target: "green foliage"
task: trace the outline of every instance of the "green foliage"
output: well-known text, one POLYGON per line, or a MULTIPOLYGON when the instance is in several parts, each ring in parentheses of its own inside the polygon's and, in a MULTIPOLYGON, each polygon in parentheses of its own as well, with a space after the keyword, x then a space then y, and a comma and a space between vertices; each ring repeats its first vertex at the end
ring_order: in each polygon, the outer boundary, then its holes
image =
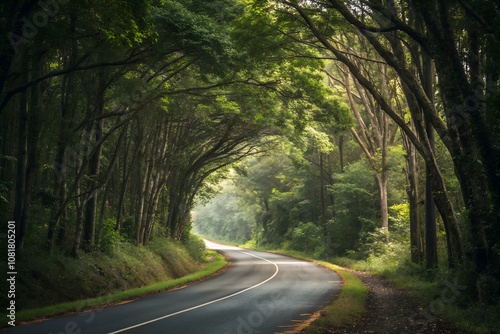
POLYGON ((258 69, 259 75, 251 79, 254 84, 274 89, 277 94, 273 97, 282 103, 282 110, 286 124, 300 131, 304 130, 312 120, 318 121, 336 132, 348 129, 352 122, 349 108, 338 98, 333 90, 326 85, 325 75, 322 71, 324 66, 321 51, 314 47, 300 42, 292 36, 299 30, 308 36, 308 31, 303 29, 303 26, 280 6, 274 3, 265 1, 245 1, 245 10, 239 19, 235 20, 232 31, 235 46, 240 52, 240 59, 246 66, 246 71, 258 69))
POLYGON ((206 248, 205 243, 203 239, 198 236, 194 234, 190 233, 187 239, 182 242, 193 259, 194 259, 198 262, 203 262, 204 258, 205 260, 206 248))
POLYGON ((106 253, 112 253, 120 242, 124 241, 124 237, 120 233, 120 232, 115 230, 116 223, 115 219, 108 218, 104 220, 101 231, 101 237, 99 246, 99 250, 106 253))
POLYGON ((302 199, 299 193, 299 189, 295 188, 290 191, 282 192, 274 189, 269 202, 270 211, 269 212, 271 219, 266 223, 265 228, 266 237, 267 241, 274 244, 278 244, 284 241, 284 238, 288 230, 297 223, 307 218, 306 215, 305 207, 308 203, 302 199))
POLYGON ((330 140, 329 136, 326 133, 318 131, 314 128, 310 126, 308 126, 305 130, 308 138, 309 138, 311 143, 309 144, 313 146, 313 147, 317 147, 320 152, 328 154, 334 150, 334 145, 330 140))
POLYGON ((406 169, 405 162, 405 158, 406 153, 401 144, 396 143, 389 147, 387 155, 387 162, 388 184, 387 188, 388 192, 388 206, 396 205, 401 203, 406 200, 407 196, 406 189, 407 186, 406 181, 406 177, 404 171, 406 169))
POLYGON ((368 236, 368 234, 373 232, 378 225, 376 221, 377 214, 376 207, 377 199, 374 179, 368 166, 364 161, 359 161, 348 166, 343 174, 335 174, 335 184, 329 188, 335 199, 334 209, 337 215, 329 223, 332 242, 332 248, 335 254, 343 255, 348 251, 355 251, 362 245, 362 241, 368 236))
POLYGON ((206 203, 195 206, 193 213, 194 228, 195 232, 207 237, 222 241, 240 243, 244 243, 250 239, 252 229, 255 224, 255 212, 252 211, 253 205, 241 206, 244 194, 230 182, 222 182, 221 194, 215 196, 206 203))
POLYGON ((410 207, 409 203, 399 203, 401 204, 396 204, 389 207, 389 218, 390 222, 389 227, 389 231, 391 235, 391 239, 400 242, 408 243, 409 245, 410 233, 409 229, 410 223, 410 207))
MULTIPOLYGON (((370 263, 370 267, 378 267, 382 262, 388 265, 403 266, 408 259, 410 243, 409 216, 409 203, 401 203, 393 205, 389 209, 389 244, 386 240, 386 232, 374 224, 372 231, 363 231, 361 235, 362 240, 356 252, 350 252, 355 257, 366 259, 367 263, 370 263)), ((367 221, 368 225, 373 222, 367 221)))
POLYGON ((290 249, 308 253, 313 254, 320 252, 323 244, 322 240, 323 238, 322 234, 322 229, 312 222, 308 222, 306 223, 298 223, 298 225, 294 227, 289 229, 287 233, 285 242, 283 244, 283 249, 290 249))
MULTIPOLYGON (((345 89, 337 84, 346 75, 344 66, 330 72, 336 64, 291 4, 303 6, 320 32, 353 61, 381 93, 410 122, 408 103, 402 96, 399 78, 365 42, 350 38, 352 30, 338 12, 318 2, 283 2, 252 0, 151 0, 111 1, 91 0, 62 4, 24 48, 14 54, 4 40, 1 45, 0 138, 0 216, 5 222, 13 213, 19 152, 29 158, 27 166, 40 165, 19 174, 31 177, 25 185, 27 206, 27 244, 41 250, 49 241, 58 246, 48 260, 41 258, 41 268, 56 275, 56 282, 69 285, 68 272, 87 270, 91 275, 80 275, 85 290, 97 281, 104 292, 111 289, 98 278, 103 271, 107 278, 113 275, 115 256, 126 260, 116 262, 121 274, 138 280, 163 271, 156 260, 166 263, 174 275, 183 274, 183 260, 190 257, 203 261, 204 243, 191 234, 190 212, 197 198, 193 219, 197 232, 217 239, 325 254, 346 255, 360 259, 365 269, 388 271, 398 267, 419 276, 434 275, 409 262, 409 205, 405 202, 404 149, 395 126, 383 121, 379 103, 352 86, 359 110, 366 127, 358 134, 370 137, 371 167, 361 158, 363 153, 348 132, 354 124, 345 89), (103 252, 93 268, 88 254, 81 254, 81 269, 62 255, 75 241, 77 222, 83 222, 100 236, 94 248, 103 252), (373 174, 388 171, 390 218, 388 243, 380 227, 380 205, 373 174), (28 135, 20 137, 23 117, 19 101, 27 97, 28 135), (385 157, 375 127, 393 134, 385 157), (88 190, 99 192, 97 210, 86 210, 88 190), (171 241, 156 236, 169 235, 184 242, 190 256, 171 241), (54 177, 54 159, 60 158, 66 172, 54 177), (98 168, 91 168, 89 152, 98 149, 98 168), (147 244, 152 239, 153 256, 142 247, 134 248, 130 243, 147 244), (95 218, 101 209, 104 217, 100 232, 95 218), (98 146, 94 139, 102 126, 104 138, 98 146), (114 230, 118 212, 122 218, 119 231, 114 230), (153 273, 143 273, 141 266, 154 268, 153 273), (50 219, 60 212, 58 221, 50 219)), ((467 65, 464 77, 483 77, 477 93, 482 108, 476 129, 464 130, 454 152, 472 152, 474 156, 450 156, 450 143, 436 142, 436 159, 454 204, 461 213, 460 225, 466 227, 475 209, 463 210, 462 190, 455 173, 462 171, 455 163, 469 160, 473 172, 489 166, 490 178, 498 176, 496 164, 485 164, 486 158, 499 156, 481 153, 481 144, 491 144, 493 153, 498 152, 498 37, 498 8, 493 1, 469 1, 476 10, 470 15, 460 6, 442 2, 439 6, 453 8, 455 41, 465 52, 454 57, 467 65), (483 18, 480 25, 468 25, 476 14, 483 18), (477 46, 477 58, 467 44, 477 46), (485 36, 474 34, 488 30, 485 36)), ((482 302, 493 303, 498 295, 498 269, 492 264, 486 271, 475 276, 472 268, 465 268, 463 275, 473 288, 462 295, 463 303, 477 291, 482 302)), ((1 19, 2 31, 11 32, 22 17, 32 18, 37 9, 35 0, 11 7, 12 0, 0 4, 2 11, 13 13, 12 19, 1 19)), ((494 218, 485 227, 488 251, 498 254, 494 218)), ((456 103, 436 99, 439 116, 451 124, 447 106, 456 103)), ((478 178, 470 189, 494 197, 498 190, 486 191, 486 182, 478 178)), ((476 253, 476 235, 464 228, 468 251, 476 253)), ((446 230, 439 224, 440 255, 446 256, 446 230)), ((442 64, 435 62, 443 99, 447 77, 442 75, 442 64)), ((35 285, 36 277, 22 291, 48 295, 35 285)), ((370 25, 376 25, 371 12, 354 12, 370 25)), ((28 263, 35 276, 44 277, 34 263, 28 263)), ((403 2, 393 10, 409 13, 403 2)), ((413 45, 408 36, 400 36, 407 45, 413 45)), ((495 210, 485 205, 485 217, 495 210)), ((26 258, 37 252, 29 246, 26 258)), ((462 119, 469 126, 473 117, 462 119)), ((419 167, 423 179, 423 163, 419 167)))
MULTIPOLYGON (((185 51, 189 55, 203 60, 199 65, 206 71, 216 72, 220 73, 228 69, 232 57, 235 52, 231 44, 228 34, 228 24, 223 25, 207 12, 200 11, 201 8, 194 4, 194 2, 168 1, 164 6, 153 8, 152 13, 156 26, 159 30, 159 39, 165 47, 174 43, 179 48, 185 51)), ((219 12, 226 13, 226 10, 219 12)))
POLYGON ((122 225, 120 230, 120 234, 123 238, 129 242, 133 243, 135 240, 135 220, 133 216, 128 216, 122 221, 122 225))
POLYGON ((95 16, 102 32, 106 35, 107 38, 118 45, 123 44, 130 46, 138 45, 151 36, 152 32, 148 30, 149 26, 148 17, 147 13, 152 1, 146 0, 120 1, 107 1, 104 3, 99 0, 96 0, 87 2, 88 9, 91 10, 99 9, 95 16))

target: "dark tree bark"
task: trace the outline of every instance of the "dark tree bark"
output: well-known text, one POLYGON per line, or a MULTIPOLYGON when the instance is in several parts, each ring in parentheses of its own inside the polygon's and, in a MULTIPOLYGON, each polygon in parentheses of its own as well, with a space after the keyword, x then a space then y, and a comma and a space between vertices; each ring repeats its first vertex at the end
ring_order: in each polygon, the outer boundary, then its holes
MULTIPOLYGON (((450 150, 455 166, 455 170, 461 186, 462 194, 468 213, 471 236, 470 241, 473 246, 472 261, 476 266, 476 271, 480 273, 486 271, 488 267, 496 267, 500 262, 492 255, 496 252, 490 248, 498 241, 499 234, 492 232, 496 229, 499 208, 498 197, 500 185, 500 175, 498 171, 500 152, 494 146, 489 124, 484 120, 484 105, 480 102, 482 92, 475 89, 478 74, 477 65, 477 59, 474 55, 476 47, 473 43, 471 50, 469 79, 457 48, 457 38, 454 33, 449 15, 451 9, 450 5, 444 1, 435 2, 427 1, 416 1, 415 5, 425 22, 431 43, 431 55, 434 59, 439 79, 441 94, 449 130, 443 134, 449 136, 451 145, 450 150), (483 161, 480 165, 477 160, 483 161)), ((474 33, 469 37, 474 39, 474 33)))
POLYGON ((411 143, 403 133, 402 135, 403 139, 403 143, 406 153, 405 157, 406 165, 405 173, 407 181, 406 193, 407 193, 410 210, 410 236, 411 258, 412 262, 418 264, 422 264, 424 253, 422 241, 419 208, 419 199, 418 176, 416 151, 411 143))
MULTIPOLYGON (((58 199, 58 204, 52 208, 51 217, 48 225, 47 240, 46 244, 49 251, 53 248, 58 231, 60 228, 60 219, 61 215, 66 216, 66 211, 64 207, 62 213, 58 213, 59 209, 67 203, 67 178, 68 168, 76 170, 78 163, 81 159, 75 150, 69 152, 69 157, 67 150, 71 132, 74 125, 74 118, 76 106, 75 96, 76 82, 76 73, 68 73, 62 77, 61 92, 61 115, 54 167, 54 197, 58 199)), ((66 55, 63 60, 63 65, 65 68, 72 67, 76 61, 78 50, 76 40, 71 43, 71 47, 64 51, 66 55)), ((72 33, 76 30, 76 19, 73 14, 70 18, 70 29, 72 33)), ((65 232, 61 229, 60 236, 65 232)), ((58 243, 62 243, 62 238, 60 238, 58 243)))
MULTIPOLYGON (((26 224, 23 213, 25 204, 27 153, 28 137, 28 96, 27 91, 23 91, 20 95, 19 100, 18 122, 19 126, 18 133, 17 159, 16 172, 15 199, 14 210, 14 220, 16 223, 16 248, 21 249, 23 245, 23 241, 26 230, 26 224)), ((23 68, 29 68, 28 54, 27 53, 23 55, 23 68)), ((28 71, 23 76, 23 80, 28 81, 28 71)))
MULTIPOLYGON (((426 166, 425 200, 425 226, 426 264, 428 268, 432 268, 437 267, 438 263, 437 227, 435 207, 432 183, 432 172, 430 166, 426 166)), ((434 80, 432 60, 426 52, 422 50, 422 71, 423 69, 422 81, 424 90, 431 104, 434 104, 434 80)), ((426 133, 429 141, 430 149, 434 152, 435 146, 434 129, 431 120, 426 117, 425 122, 426 133)), ((450 243, 455 241, 449 239, 448 246, 448 251, 450 254, 450 243)), ((449 259, 451 256, 449 253, 449 259)))
POLYGON ((340 173, 344 173, 344 163, 345 165, 344 159, 345 161, 344 154, 344 137, 345 136, 341 135, 339 137, 339 144, 338 142, 339 150, 339 157, 340 169, 340 173))
POLYGON ((319 153, 320 185, 320 191, 321 213, 321 224, 323 231, 323 235, 325 242, 327 246, 327 252, 331 251, 330 250, 330 239, 328 225, 328 213, 325 192, 326 185, 325 184, 325 176, 324 157, 324 153, 320 152, 319 153))
POLYGON ((88 196, 86 197, 84 223, 83 240, 83 250, 87 252, 92 252, 95 247, 95 243, 96 221, 98 201, 99 190, 101 187, 99 178, 100 176, 100 165, 102 153, 103 124, 103 120, 100 116, 103 114, 104 106, 104 96, 107 85, 106 79, 103 73, 99 73, 97 78, 98 82, 97 98, 95 112, 95 116, 97 119, 95 122, 94 133, 94 137, 91 143, 95 143, 96 146, 93 150, 92 154, 89 159, 88 172, 89 183, 87 187, 88 196))
POLYGON ((37 5, 39 1, 35 0, 15 1, 9 1, 5 0, 0 5, 0 10, 3 16, 1 29, 2 33, 2 37, 0 40, 0 96, 3 96, 4 88, 10 73, 12 62, 18 54, 26 55, 27 51, 25 47, 28 41, 27 39, 23 38, 23 27, 25 23, 21 18, 28 17, 37 5))
MULTIPOLYGON (((41 126, 40 109, 40 86, 39 84, 32 87, 30 91, 31 94, 30 99, 29 113, 28 138, 27 142, 28 152, 26 170, 24 198, 22 218, 21 243, 21 248, 28 224, 32 197, 32 190, 36 173, 39 165, 38 159, 39 153, 39 147, 41 126)), ((36 59, 33 63, 33 73, 38 76, 41 71, 39 63, 42 59, 36 59)))

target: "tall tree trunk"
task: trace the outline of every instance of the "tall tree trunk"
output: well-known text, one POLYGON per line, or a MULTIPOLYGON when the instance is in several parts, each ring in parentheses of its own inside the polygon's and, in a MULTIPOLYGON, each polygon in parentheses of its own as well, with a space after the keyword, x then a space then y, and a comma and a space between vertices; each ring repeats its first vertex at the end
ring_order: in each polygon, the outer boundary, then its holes
POLYGON ((387 184, 388 182, 387 173, 381 172, 375 176, 376 181, 378 190, 380 203, 381 225, 382 231, 385 238, 385 242, 389 242, 388 223, 388 195, 387 184))
POLYGON ((146 216, 144 229, 142 239, 143 237, 143 244, 145 245, 149 242, 153 228, 155 223, 156 213, 157 208, 161 192, 162 192, 163 188, 164 181, 162 180, 160 174, 155 181, 155 185, 150 197, 146 216))
POLYGON ((339 138, 339 159, 340 169, 340 173, 344 173, 344 159, 345 161, 344 154, 344 135, 340 135, 339 138))
MULTIPOLYGON (((145 237, 146 232, 148 223, 150 220, 150 210, 152 210, 151 205, 153 205, 153 199, 155 190, 155 186, 152 173, 156 170, 155 169, 154 157, 151 157, 150 161, 148 164, 147 174, 144 183, 145 187, 144 188, 142 206, 142 212, 141 217, 139 222, 139 226, 137 238, 137 243, 144 245, 145 237)), ((155 145, 153 143, 153 151, 155 145)))
POLYGON ((110 198, 109 194, 112 187, 113 172, 117 164, 120 147, 121 142, 127 131, 126 127, 124 130, 122 130, 117 140, 116 146, 113 155, 111 159, 103 181, 103 186, 105 190, 102 197, 101 206, 101 210, 100 208, 98 223, 96 237, 96 245, 100 245, 104 223, 105 217, 107 212, 110 205, 110 198))
MULTIPOLYGON (((146 163, 146 167, 142 174, 138 172, 138 179, 137 177, 138 187, 138 196, 137 203, 135 208, 136 212, 135 217, 135 244, 140 245, 142 241, 141 233, 142 229, 143 221, 143 217, 145 204, 145 200, 147 188, 147 176, 149 173, 149 165, 150 164, 146 163)), ((141 160, 140 156, 138 160, 141 160)))
POLYGON ((371 169, 376 181, 379 195, 380 219, 381 219, 380 226, 385 238, 385 242, 389 242, 389 233, 388 228, 389 224, 388 205, 388 192, 387 188, 388 178, 388 170, 387 158, 389 141, 389 137, 393 137, 389 133, 388 116, 383 113, 379 109, 374 110, 364 89, 355 81, 356 86, 359 94, 362 98, 364 107, 370 121, 367 126, 361 115, 355 102, 350 87, 349 74, 346 74, 344 84, 353 113, 360 129, 361 136, 357 132, 355 128, 350 128, 354 138, 364 153, 369 163, 371 169), (376 157, 380 151, 380 158, 376 157))
POLYGON ((105 189, 102 196, 100 209, 99 212, 99 217, 96 232, 96 236, 95 241, 97 249, 99 250, 102 237, 102 233, 104 225, 104 222, 108 206, 109 206, 108 198, 110 189, 110 185, 111 184, 107 183, 105 185, 105 189))
POLYGON ((321 224, 323 231, 323 235, 326 247, 327 254, 328 252, 329 254, 331 245, 328 226, 328 215, 326 199, 325 192, 326 185, 325 184, 325 180, 324 153, 319 152, 319 156, 320 164, 319 162, 320 176, 319 174, 320 180, 320 190, 321 212, 321 224))
MULTIPOLYGON (((28 136, 28 102, 27 91, 25 90, 20 94, 19 99, 18 124, 19 124, 18 135, 17 160, 15 193, 14 214, 14 219, 16 226, 16 248, 21 249, 23 245, 23 241, 25 233, 26 225, 23 216, 25 201, 26 179, 27 154, 28 136)), ((22 57, 23 68, 27 69, 29 66, 28 57, 28 53, 24 53, 22 57)), ((28 71, 21 77, 25 83, 28 79, 28 71)))
MULTIPOLYGON (((83 221, 84 217, 83 216, 82 201, 78 195, 75 199, 76 213, 76 220, 75 237, 72 249, 70 254, 77 259, 81 246, 83 231, 83 221)), ((77 180, 76 189, 76 193, 80 192, 79 180, 77 180)))
POLYGON ((421 233, 420 218, 418 204, 419 200, 418 177, 416 152, 412 144, 411 144, 403 133, 403 141, 406 151, 406 168, 405 172, 407 181, 407 185, 406 190, 408 198, 410 213, 410 236, 411 258, 412 262, 418 264, 422 263, 424 253, 423 248, 421 233))
MULTIPOLYGON (((15 59, 16 54, 20 54, 24 55, 28 53, 26 43, 21 41, 23 34, 23 30, 25 23, 24 18, 29 17, 31 12, 37 7, 38 1, 23 1, 20 7, 18 1, 6 1, 1 5, 2 13, 2 19, 0 28, 4 35, 0 42, 0 93, 2 93, 6 83, 8 80, 12 63, 15 59), (9 5, 10 3, 10 8, 5 8, 9 5)), ((22 67, 23 69, 27 69, 27 67, 22 67)), ((0 104, 4 103, 0 100, 0 104)))
MULTIPOLYGON (((426 264, 427 268, 432 268, 437 267, 438 263, 437 242, 437 237, 436 216, 432 182, 432 173, 430 166, 426 165, 426 172, 425 195, 425 226, 426 264)), ((422 81, 424 90, 431 104, 434 104, 434 86, 432 61, 428 54, 424 51, 422 51, 422 60, 423 74, 422 81)), ((434 152, 435 147, 434 130, 431 120, 425 117, 425 126, 430 148, 434 152)), ((450 249, 451 245, 447 243, 448 249, 450 249)))
MULTIPOLYGON (((485 122, 482 103, 468 103, 477 101, 477 93, 467 77, 467 72, 461 54, 462 50, 457 50, 457 39, 452 29, 450 14, 450 4, 444 1, 435 2, 427 1, 416 1, 415 6, 420 12, 425 22, 430 40, 430 48, 439 79, 440 89, 444 107, 444 111, 448 125, 447 130, 438 135, 449 138, 449 147, 453 160, 457 177, 461 185, 462 195, 468 211, 470 234, 470 241, 473 246, 470 258, 475 265, 478 273, 486 272, 489 267, 495 266, 494 253, 488 240, 489 235, 487 231, 488 227, 497 226, 496 214, 491 211, 499 211, 498 203, 492 200, 500 187, 500 177, 498 173, 499 159, 498 149, 494 148, 489 125, 485 122)), ((470 74, 475 75, 474 55, 471 54, 470 74)))
POLYGON ((179 181, 174 180, 168 184, 167 189, 169 189, 168 210, 166 225, 166 229, 169 236, 175 239, 176 232, 177 226, 180 222, 179 223, 180 200, 180 196, 182 196, 182 188, 178 185, 179 181))
MULTIPOLYGON (((434 130, 431 117, 424 112, 425 106, 419 103, 415 93, 415 89, 412 90, 408 84, 411 80, 403 75, 403 71, 399 71, 399 74, 402 78, 402 88, 409 107, 415 129, 420 136, 423 143, 427 146, 430 156, 426 158, 425 210, 425 242, 426 266, 429 268, 436 267, 438 262, 437 249, 437 235, 435 205, 436 205, 434 198, 438 192, 433 190, 433 184, 443 184, 443 189, 445 189, 441 174, 435 162, 434 151, 434 130)), ((463 256, 463 251, 454 252, 453 249, 459 249, 463 250, 463 243, 454 212, 447 194, 440 194, 441 198, 439 202, 441 206, 440 210, 441 214, 448 214, 443 219, 446 230, 451 232, 447 236, 447 244, 449 265, 451 266, 463 256)), ((418 55, 413 57, 415 64, 421 71, 420 81, 430 109, 434 110, 434 73, 432 60, 425 50, 420 50, 418 55)), ((390 35, 389 39, 394 55, 402 65, 408 63, 401 42, 395 33, 390 35)), ((395 5, 393 0, 388 0, 389 6, 393 11, 392 14, 397 15, 395 11, 395 5)), ((417 20, 417 30, 423 33, 424 28, 419 20, 417 20)))
POLYGON ((94 137, 91 142, 96 143, 97 146, 89 160, 88 176, 90 180, 87 189, 88 194, 85 209, 83 245, 84 252, 93 252, 95 245, 96 220, 98 196, 100 187, 98 178, 100 173, 100 164, 102 152, 103 120, 100 116, 103 114, 104 108, 104 96, 106 89, 106 82, 104 74, 102 72, 98 74, 98 97, 96 102, 95 115, 96 118, 94 130, 94 137))
MULTIPOLYGON (((27 143, 28 151, 26 171, 25 190, 25 196, 24 200, 22 221, 24 226, 22 228, 22 240, 24 240, 24 235, 26 232, 27 226, 29 219, 29 213, 31 205, 32 191, 36 171, 37 171, 39 163, 38 162, 41 123, 40 114, 40 84, 35 84, 30 90, 31 94, 29 112, 28 141, 27 143)), ((40 75, 41 70, 39 64, 42 59, 37 59, 33 61, 33 72, 35 76, 40 75)))
MULTIPOLYGON (((91 252, 94 250, 95 242, 95 226, 97 210, 97 203, 98 197, 97 182, 94 178, 98 178, 101 150, 100 148, 89 160, 89 171, 88 176, 94 179, 90 182, 87 188, 88 195, 86 197, 84 221, 83 248, 84 252, 91 252)), ((100 130, 96 130, 96 139, 99 135, 97 133, 100 130)))
MULTIPOLYGON (((124 211, 124 207, 125 197, 131 173, 134 169, 133 167, 135 163, 135 158, 139 151, 137 147, 134 152, 133 157, 129 159, 129 152, 131 148, 132 136, 129 137, 131 138, 127 141, 127 145, 124 145, 124 150, 122 162, 122 173, 121 188, 119 193, 119 197, 117 205, 117 209, 115 230, 120 231, 122 224, 122 219, 124 211)), ((126 125, 125 132, 126 134, 128 131, 128 125, 126 125)))
MULTIPOLYGON (((74 98, 75 94, 76 84, 75 79, 76 73, 68 73, 62 77, 61 94, 61 119, 59 129, 58 139, 54 164, 54 197, 58 199, 58 204, 53 207, 51 211, 51 215, 48 226, 46 245, 49 251, 53 248, 59 226, 61 214, 59 213, 60 209, 67 201, 67 177, 68 167, 73 167, 76 170, 77 161, 81 160, 79 156, 69 157, 77 160, 70 166, 68 166, 68 161, 67 152, 70 133, 73 127, 74 117, 76 107, 74 98)), ((63 67, 68 68, 74 66, 78 53, 78 46, 75 38, 69 50, 64 50, 70 55, 66 55, 63 61, 63 67)), ((71 26, 70 31, 74 33, 76 29, 76 19, 75 15, 70 15, 71 26)), ((62 215, 66 216, 66 211, 64 207, 62 215)))

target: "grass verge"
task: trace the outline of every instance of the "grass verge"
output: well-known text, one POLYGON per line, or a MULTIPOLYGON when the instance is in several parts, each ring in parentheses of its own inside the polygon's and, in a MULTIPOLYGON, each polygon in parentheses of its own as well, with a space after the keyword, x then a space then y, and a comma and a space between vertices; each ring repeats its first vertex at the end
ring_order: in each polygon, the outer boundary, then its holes
POLYGON ((300 333, 312 334, 320 332, 320 328, 329 328, 341 325, 347 325, 352 323, 366 312, 366 300, 368 293, 368 289, 356 275, 346 269, 325 261, 314 260, 312 261, 338 273, 344 283, 338 297, 334 299, 332 303, 313 317, 312 322, 306 322, 303 326, 299 326, 300 333))
POLYGON ((45 318, 66 313, 77 312, 100 307, 120 302, 127 302, 137 298, 168 290, 177 287, 199 280, 214 274, 226 266, 227 260, 221 255, 213 251, 207 251, 207 256, 212 258, 211 262, 203 266, 202 269, 196 272, 176 279, 155 283, 142 287, 119 292, 105 296, 63 303, 51 306, 28 310, 19 311, 16 316, 16 323, 25 322, 36 319, 45 318))

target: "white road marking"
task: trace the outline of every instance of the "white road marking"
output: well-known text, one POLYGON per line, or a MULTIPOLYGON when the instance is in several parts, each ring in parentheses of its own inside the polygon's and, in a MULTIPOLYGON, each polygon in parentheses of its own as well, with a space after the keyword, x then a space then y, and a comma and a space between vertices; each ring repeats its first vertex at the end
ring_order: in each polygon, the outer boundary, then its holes
POLYGON ((271 261, 256 255, 243 251, 240 252, 262 260, 274 265, 276 269, 275 273, 270 277, 263 281, 257 284, 227 296, 210 301, 196 306, 179 311, 160 317, 141 323, 128 327, 112 332, 107 334, 115 334, 120 333, 136 328, 158 321, 184 313, 207 306, 224 300, 235 296, 255 288, 259 286, 264 284, 274 278, 279 272, 279 268, 277 264, 271 261))
POLYGON ((309 263, 305 261, 280 261, 278 262, 278 261, 273 263, 277 264, 281 264, 288 265, 294 264, 294 265, 298 264, 302 265, 307 264, 309 263))

